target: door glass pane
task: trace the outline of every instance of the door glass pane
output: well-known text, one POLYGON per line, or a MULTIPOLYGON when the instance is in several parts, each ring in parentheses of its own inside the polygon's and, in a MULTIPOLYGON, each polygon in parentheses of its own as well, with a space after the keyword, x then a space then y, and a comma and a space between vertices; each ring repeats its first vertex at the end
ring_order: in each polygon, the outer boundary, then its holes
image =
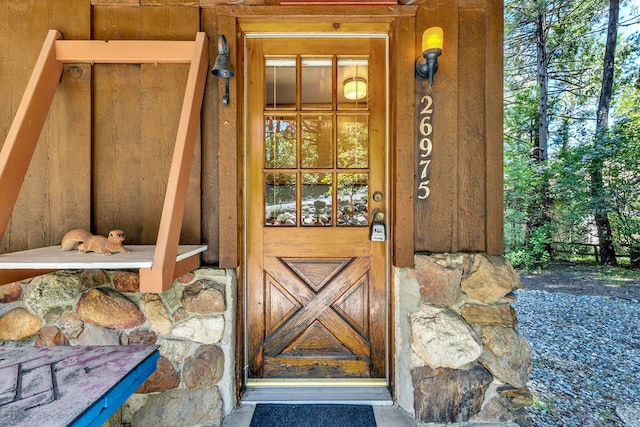
POLYGON ((332 174, 328 173, 305 174, 302 175, 302 224, 306 226, 332 226, 332 174))
POLYGON ((340 57, 337 62, 338 70, 338 110, 352 109, 365 110, 368 108, 368 58, 340 57))
POLYGON ((267 58, 265 61, 265 110, 296 110, 296 57, 290 58, 267 58))
POLYGON ((264 149, 265 225, 272 226, 311 227, 368 226, 369 133, 368 86, 369 61, 367 57, 348 56, 301 57, 291 56, 265 59, 265 76, 266 92, 264 128, 265 142, 264 149))
POLYGON ((295 117, 288 118, 286 117, 265 117, 265 168, 296 168, 296 121, 295 117))
POLYGON ((338 116, 338 168, 367 168, 369 155, 368 150, 368 116, 362 115, 356 115, 352 116, 338 116))
POLYGON ((337 187, 338 195, 338 226, 368 226, 367 204, 368 198, 368 174, 339 173, 337 187))
POLYGON ((333 129, 332 116, 303 116, 301 123, 301 137, 302 141, 301 156, 301 166, 304 168, 333 168, 333 129))
POLYGON ((297 214, 296 197, 296 174, 292 173, 280 173, 282 174, 266 173, 265 178, 265 224, 272 226, 295 226, 297 214))
POLYGON ((301 64, 301 71, 302 109, 307 110, 332 110, 332 75, 332 57, 324 58, 302 58, 301 64))

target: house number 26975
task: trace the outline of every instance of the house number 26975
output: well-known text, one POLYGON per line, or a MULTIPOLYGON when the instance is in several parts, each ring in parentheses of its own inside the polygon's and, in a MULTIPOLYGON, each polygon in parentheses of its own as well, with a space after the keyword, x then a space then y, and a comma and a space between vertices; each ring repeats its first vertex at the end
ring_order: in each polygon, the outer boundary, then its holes
POLYGON ((428 198, 430 194, 430 179, 429 166, 431 162, 432 142, 432 124, 433 102, 431 96, 425 95, 420 102, 421 107, 419 118, 419 129, 420 137, 418 158, 419 160, 419 173, 420 177, 417 192, 417 198, 423 200, 428 198))

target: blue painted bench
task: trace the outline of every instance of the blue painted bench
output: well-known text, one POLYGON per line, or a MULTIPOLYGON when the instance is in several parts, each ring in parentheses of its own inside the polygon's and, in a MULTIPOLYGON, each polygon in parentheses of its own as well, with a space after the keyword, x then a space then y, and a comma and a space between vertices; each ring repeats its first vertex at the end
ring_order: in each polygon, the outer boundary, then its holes
POLYGON ((21 426, 101 426, 155 370, 159 354, 157 346, 78 346, 42 347, 20 346, 16 347, 0 347, 0 418, 2 425, 21 426))

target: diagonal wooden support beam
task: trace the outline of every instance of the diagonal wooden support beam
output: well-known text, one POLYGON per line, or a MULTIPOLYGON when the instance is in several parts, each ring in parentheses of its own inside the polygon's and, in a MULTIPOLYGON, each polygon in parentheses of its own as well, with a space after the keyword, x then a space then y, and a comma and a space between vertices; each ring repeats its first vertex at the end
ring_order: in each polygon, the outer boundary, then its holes
MULTIPOLYGON (((64 41, 58 31, 50 30, 46 38, 21 102, 0 154, 0 239, 4 235, 41 131, 63 70, 63 63, 72 62, 111 63, 191 63, 190 67, 163 207, 157 242, 151 267, 140 267, 140 292, 159 293, 169 289, 174 278, 199 266, 199 251, 178 261, 179 241, 185 206, 187 189, 196 139, 199 131, 200 113, 206 80, 208 63, 208 41, 205 32, 197 33, 196 41, 64 41)), ((36 270, 6 269, 0 275, 0 279, 17 280, 33 273, 40 274, 50 270, 36 270)))
POLYGON ((63 64, 56 59, 55 42, 62 37, 61 33, 55 30, 50 30, 46 37, 21 101, 0 153, 0 209, 0 240, 5 232, 31 160, 63 70, 63 64))
POLYGON ((185 94, 176 140, 159 229, 153 265, 150 269, 140 269, 140 292, 151 292, 158 293, 169 289, 175 274, 175 264, 185 206, 187 190, 196 138, 199 130, 200 114, 206 80, 208 63, 208 42, 205 33, 198 33, 196 37, 195 46, 186 85, 185 94))

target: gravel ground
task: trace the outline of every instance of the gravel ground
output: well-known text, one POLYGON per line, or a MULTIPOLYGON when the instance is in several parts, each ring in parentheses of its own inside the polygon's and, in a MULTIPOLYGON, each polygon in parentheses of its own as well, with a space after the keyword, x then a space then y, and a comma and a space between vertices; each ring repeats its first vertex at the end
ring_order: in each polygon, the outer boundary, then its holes
POLYGON ((640 338, 640 301, 626 292, 619 295, 597 295, 592 290, 581 296, 579 288, 568 294, 553 286, 550 291, 539 283, 535 290, 520 290, 516 292, 518 299, 513 305, 518 314, 519 323, 518 327, 532 347, 532 374, 528 385, 534 396, 534 405, 529 409, 533 426, 640 426, 640 338))
POLYGON ((640 300, 640 272, 619 267, 602 266, 573 262, 565 262, 557 261, 549 264, 544 270, 531 272, 519 272, 521 280, 527 290, 545 290, 551 292, 559 292, 577 295, 594 295, 607 296, 629 300, 640 300))

